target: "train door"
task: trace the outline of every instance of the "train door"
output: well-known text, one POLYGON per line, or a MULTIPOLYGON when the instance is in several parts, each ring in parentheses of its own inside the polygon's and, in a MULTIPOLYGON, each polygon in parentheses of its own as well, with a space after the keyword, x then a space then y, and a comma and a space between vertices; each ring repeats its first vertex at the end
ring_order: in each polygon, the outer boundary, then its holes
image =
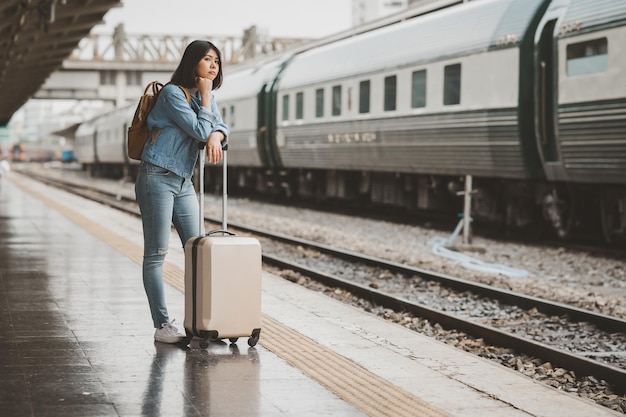
POLYGON ((556 116, 555 96, 557 91, 557 87, 555 65, 556 58, 553 37, 554 29, 556 25, 556 20, 551 20, 544 27, 538 47, 539 75, 539 95, 538 99, 539 107, 539 136, 541 152, 544 162, 555 162, 559 160, 556 146, 556 126, 555 122, 556 116))
POLYGON ((93 145, 94 163, 97 167, 100 163, 98 152, 98 136, 99 126, 96 125, 93 135, 93 145))
POLYGON ((277 143, 277 130, 276 126, 277 110, 277 94, 278 82, 281 74, 292 58, 290 57, 281 63, 279 68, 274 78, 270 81, 264 84, 257 96, 257 124, 257 142, 259 146, 260 158, 265 167, 274 168, 281 168, 282 164, 277 143))
POLYGON ((123 122, 121 134, 123 139, 121 144, 122 150, 122 154, 125 165, 129 164, 130 163, 130 159, 128 156, 128 126, 129 128, 128 122, 125 122, 124 124, 123 122))
POLYGON ((282 166, 276 141, 276 92, 274 88, 275 80, 271 87, 265 84, 257 96, 258 103, 257 110, 258 111, 257 141, 259 148, 260 158, 263 166, 271 168, 278 168, 282 166))
POLYGON ((257 96, 257 140, 259 156, 262 164, 262 166, 269 167, 275 165, 271 160, 271 147, 269 144, 269 139, 270 129, 269 125, 271 121, 271 117, 268 115, 271 102, 267 88, 267 84, 264 84, 257 96))
POLYGON ((274 80, 268 92, 266 101, 267 105, 266 115, 267 119, 267 145, 270 163, 272 168, 278 168, 282 167, 282 162, 279 153, 277 141, 277 126, 276 122, 277 118, 277 104, 278 100, 277 93, 278 76, 274 80))
POLYGON ((558 123, 558 59, 557 42, 558 24, 568 5, 570 0, 554 1, 539 26, 536 35, 536 74, 535 103, 536 139, 538 151, 546 177, 550 180, 565 180, 565 172, 562 167, 558 139, 559 132, 558 123))
POLYGON ((559 146, 558 103, 559 92, 558 67, 558 50, 557 39, 560 22, 569 5, 570 0, 553 0, 547 10, 537 29, 535 36, 535 127, 536 146, 546 178, 552 185, 544 190, 542 201, 542 210, 544 218, 549 222, 557 235, 562 238, 567 238, 575 226, 579 214, 576 209, 578 205, 575 194, 563 181, 567 179, 566 170, 563 168, 559 146))
POLYGON ((131 165, 131 161, 128 155, 128 134, 129 122, 124 122, 122 126, 120 134, 123 139, 121 144, 122 148, 122 157, 124 162, 122 168, 122 172, 123 178, 136 178, 136 172, 133 172, 131 165))

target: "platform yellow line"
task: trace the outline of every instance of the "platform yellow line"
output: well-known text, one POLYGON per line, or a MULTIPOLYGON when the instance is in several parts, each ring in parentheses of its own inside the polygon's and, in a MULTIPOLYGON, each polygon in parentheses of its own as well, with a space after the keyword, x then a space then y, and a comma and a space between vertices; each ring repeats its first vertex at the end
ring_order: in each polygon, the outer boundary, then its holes
POLYGON ((360 366, 349 359, 317 343, 311 339, 278 322, 269 316, 264 315, 262 322, 263 327, 261 340, 262 345, 327 388, 346 401, 370 416, 375 417, 407 417, 411 416, 432 417, 444 417, 449 415, 360 366))
MULTIPOLYGON (((429 404, 371 372, 347 358, 342 356, 298 332, 263 314, 260 344, 355 407, 372 417, 450 417, 449 414, 429 404)), ((23 190, 36 197, 50 207, 55 209, 82 228, 88 231, 136 263, 142 265, 143 251, 142 247, 102 226, 96 222, 36 190, 11 175, 12 182, 23 190)), ((164 280, 179 291, 184 293, 184 271, 166 262, 164 268, 164 280)))

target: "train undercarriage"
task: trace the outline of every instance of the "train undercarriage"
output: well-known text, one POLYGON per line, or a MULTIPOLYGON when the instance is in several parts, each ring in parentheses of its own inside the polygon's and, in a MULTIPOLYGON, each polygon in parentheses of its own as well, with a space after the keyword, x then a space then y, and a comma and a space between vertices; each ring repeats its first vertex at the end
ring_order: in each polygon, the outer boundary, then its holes
MULTIPOLYGON (((472 178, 471 215, 473 220, 491 224, 498 224, 512 232, 533 228, 544 232, 549 229, 552 236, 567 240, 582 236, 612 242, 626 242, 626 189, 620 186, 555 184, 528 181, 480 178, 472 178)), ((321 201, 385 207, 412 212, 433 212, 456 219, 463 216, 465 177, 347 171, 299 170, 274 170, 233 168, 230 172, 229 193, 236 194, 254 193, 287 197, 307 201, 321 201)), ((206 183, 217 191, 221 183, 221 171, 214 168, 208 171, 206 183)))
MULTIPOLYGON (((483 178, 474 177, 472 181, 471 206, 472 221, 500 226, 509 233, 534 229, 544 234, 548 229, 551 237, 568 240, 583 236, 608 242, 626 242, 626 188, 615 185, 547 183, 529 181, 483 178)), ((433 213, 455 219, 463 216, 465 177, 454 176, 348 171, 299 169, 295 170, 276 170, 253 168, 229 167, 229 194, 235 196, 251 195, 280 197, 305 202, 320 202, 365 207, 389 208, 390 213, 433 213)), ((137 166, 101 165, 97 168, 84 167, 94 176, 134 180, 137 166)), ((221 194, 222 166, 207 166, 205 182, 206 193, 221 194)))

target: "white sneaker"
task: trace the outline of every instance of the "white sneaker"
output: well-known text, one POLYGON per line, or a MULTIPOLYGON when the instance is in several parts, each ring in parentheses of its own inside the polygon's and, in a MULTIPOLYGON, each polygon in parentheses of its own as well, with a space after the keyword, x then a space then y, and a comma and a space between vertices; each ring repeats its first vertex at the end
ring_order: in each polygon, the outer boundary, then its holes
POLYGON ((155 331, 154 340, 159 342, 172 344, 174 343, 178 343, 186 336, 178 332, 178 328, 173 325, 175 320, 173 320, 169 323, 165 323, 159 328, 155 331))

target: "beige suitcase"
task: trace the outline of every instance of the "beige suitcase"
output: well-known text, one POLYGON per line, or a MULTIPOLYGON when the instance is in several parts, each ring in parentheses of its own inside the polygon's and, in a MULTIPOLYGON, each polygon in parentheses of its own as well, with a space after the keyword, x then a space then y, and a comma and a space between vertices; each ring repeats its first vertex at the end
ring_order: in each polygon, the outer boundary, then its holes
MULTIPOLYGON (((185 317, 184 324, 186 335, 183 343, 188 345, 193 337, 200 338, 200 347, 207 348, 211 340, 229 339, 233 343, 241 337, 248 337, 248 346, 254 346, 258 342, 261 330, 261 294, 262 256, 260 242, 255 238, 235 235, 227 230, 226 217, 226 171, 227 153, 224 149, 223 198, 223 212, 222 229, 213 231, 187 241, 184 248, 185 260, 185 317)), ((204 149, 200 161, 200 230, 203 231, 204 196, 203 187, 204 149)))

